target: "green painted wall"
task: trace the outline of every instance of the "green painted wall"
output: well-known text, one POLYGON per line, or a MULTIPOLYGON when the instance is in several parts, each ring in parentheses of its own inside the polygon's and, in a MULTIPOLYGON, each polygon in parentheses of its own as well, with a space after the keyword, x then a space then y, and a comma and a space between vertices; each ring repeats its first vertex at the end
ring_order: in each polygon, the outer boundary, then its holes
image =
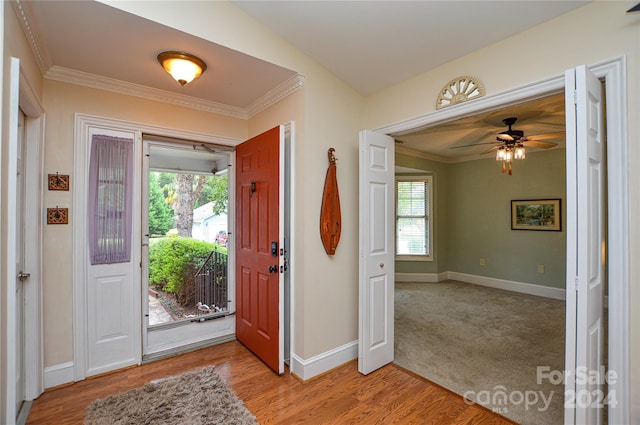
POLYGON ((433 226, 434 246, 433 261, 398 261, 395 263, 396 273, 437 273, 448 270, 447 255, 449 238, 447 234, 448 225, 447 202, 448 202, 446 186, 448 179, 449 165, 417 157, 397 153, 395 158, 396 166, 399 166, 426 171, 422 175, 428 174, 433 176, 433 209, 434 219, 433 226))
POLYGON ((434 190, 436 210, 434 214, 435 252, 436 260, 432 264, 425 262, 396 262, 396 273, 436 273, 449 271, 560 288, 564 287, 566 258, 565 219, 565 151, 560 149, 548 151, 530 152, 525 160, 515 162, 512 177, 501 173, 499 163, 492 159, 473 161, 448 165, 403 155, 396 155, 396 164, 434 171, 434 190), (562 205, 562 232, 511 230, 510 213, 510 200, 560 198, 562 205), (538 265, 544 265, 545 273, 538 273, 538 265), (485 258, 485 266, 480 266, 480 258, 485 258))

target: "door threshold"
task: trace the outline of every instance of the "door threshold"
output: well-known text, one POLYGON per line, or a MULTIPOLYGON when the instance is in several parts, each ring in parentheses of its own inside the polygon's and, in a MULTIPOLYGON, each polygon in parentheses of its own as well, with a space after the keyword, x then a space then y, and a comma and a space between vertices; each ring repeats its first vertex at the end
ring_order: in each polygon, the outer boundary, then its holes
POLYGON ((228 335, 182 346, 170 349, 147 354, 143 355, 141 364, 144 364, 190 352, 209 347, 236 340, 235 334, 228 335))

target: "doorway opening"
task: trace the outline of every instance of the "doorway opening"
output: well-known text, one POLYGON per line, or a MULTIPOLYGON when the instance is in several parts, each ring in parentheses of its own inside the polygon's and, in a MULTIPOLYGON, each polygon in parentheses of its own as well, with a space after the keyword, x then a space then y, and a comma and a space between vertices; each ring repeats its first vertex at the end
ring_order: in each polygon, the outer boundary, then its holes
MULTIPOLYGON (((594 111, 583 106, 585 97, 591 99, 590 95, 584 96, 584 85, 575 85, 576 96, 571 96, 571 84, 567 88, 569 103, 573 99, 582 118, 582 122, 577 122, 582 141, 586 130, 591 134, 606 135, 609 143, 605 152, 609 165, 608 170, 600 169, 596 172, 605 177, 606 197, 596 197, 598 205, 608 205, 608 211, 600 211, 598 216, 608 223, 602 246, 594 244, 589 245, 591 250, 608 254, 599 262, 608 267, 597 275, 608 280, 607 290, 608 308, 604 317, 604 303, 599 303, 600 330, 606 319, 608 335, 597 339, 607 343, 607 357, 605 363, 620 376, 625 376, 629 366, 623 352, 628 340, 628 332, 618 330, 628 322, 628 310, 624 297, 628 292, 628 277, 624 271, 628 261, 627 242, 626 171, 625 156, 626 148, 624 124, 624 92, 621 86, 624 74, 623 60, 617 59, 609 62, 593 66, 591 71, 607 83, 607 108, 598 107, 601 112, 584 117, 584 110, 594 111), (585 129, 586 120, 606 116, 606 129, 595 122, 589 124, 597 126, 585 129), (616 266, 622 267, 620 272, 616 266)), ((497 108, 501 105, 514 105, 547 95, 552 91, 559 92, 565 85, 564 78, 558 77, 552 81, 474 102, 474 105, 462 105, 459 110, 427 115, 414 120, 379 129, 377 132, 396 135, 406 134, 424 129, 431 125, 475 112, 497 108)), ((567 273, 567 316, 566 369, 575 371, 576 363, 582 364, 585 360, 580 356, 589 350, 576 351, 576 331, 581 331, 580 340, 584 346, 584 323, 576 319, 576 294, 571 273, 567 273)), ((575 198, 568 201, 568 208, 573 209, 566 214, 571 220, 567 226, 567 231, 571 230, 571 239, 576 237, 575 227, 577 220, 575 197, 576 182, 586 182, 587 178, 579 178, 584 172, 584 168, 576 171, 575 142, 576 136, 574 127, 568 127, 567 134, 572 133, 573 142, 572 161, 569 161, 569 148, 567 154, 567 174, 576 172, 576 178, 567 178, 567 196, 575 198)), ((616 402, 627 406, 628 382, 624 379, 609 383, 607 390, 623 395, 616 402)), ((567 244, 567 270, 573 270, 575 265, 575 248, 586 244, 567 244)), ((614 417, 623 418, 628 415, 628 409, 609 409, 610 421, 614 417)), ((580 75, 584 82, 585 66, 566 72, 568 82, 574 72, 580 75)), ((565 421, 573 422, 573 417, 579 409, 565 409, 565 421)), ((582 267, 592 258, 580 255, 582 267)), ((591 90, 594 78, 587 75, 591 90)), ((580 310, 584 312, 584 298, 582 296, 580 310)), ((581 271, 576 278, 584 279, 585 274, 581 271)), ((580 160, 584 163, 584 156, 576 156, 580 160)), ((597 297, 601 301, 605 301, 605 297, 597 297)), ((589 367, 595 370, 596 366, 590 364, 589 367)), ((571 389, 571 381, 566 386, 571 389)), ((583 149, 579 154, 586 154, 583 149)), ((575 111, 571 119, 575 119, 575 111)))
POLYGON ((144 135, 145 165, 143 172, 143 266, 142 287, 144 339, 144 356, 210 341, 212 332, 219 337, 231 337, 234 332, 230 316, 234 313, 232 277, 229 258, 233 255, 230 242, 231 230, 228 168, 232 151, 229 147, 144 135))
MULTIPOLYGON (((536 366, 548 366, 552 370, 564 370, 565 321, 564 288, 566 277, 566 241, 564 232, 511 230, 510 202, 515 199, 558 198, 564 207, 566 200, 566 174, 564 140, 564 94, 558 94, 512 107, 503 107, 423 130, 417 135, 408 134, 397 138, 411 143, 421 136, 427 152, 430 139, 448 140, 447 152, 458 155, 441 162, 415 156, 411 158, 403 143, 396 153, 396 164, 405 179, 412 174, 430 172, 435 184, 431 204, 435 205, 434 224, 434 260, 430 262, 396 262, 396 270, 402 283, 396 284, 396 361, 403 366, 474 401, 503 385, 506 392, 543 390, 536 380, 536 366), (512 175, 501 173, 500 162, 495 161, 498 132, 503 131, 502 120, 507 117, 518 117, 517 129, 534 140, 533 135, 544 135, 544 143, 526 147, 526 159, 514 162, 512 175), (415 327, 407 325, 422 310, 421 326, 415 327), (412 270, 422 283, 410 283, 412 270)), ((564 420, 561 396, 557 396, 533 422, 526 422, 535 410, 489 403, 488 407, 520 423, 556 423, 564 420), (553 415, 550 421, 541 420, 542 415, 553 415)), ((546 387, 545 396, 550 390, 562 395, 564 388, 546 387)))

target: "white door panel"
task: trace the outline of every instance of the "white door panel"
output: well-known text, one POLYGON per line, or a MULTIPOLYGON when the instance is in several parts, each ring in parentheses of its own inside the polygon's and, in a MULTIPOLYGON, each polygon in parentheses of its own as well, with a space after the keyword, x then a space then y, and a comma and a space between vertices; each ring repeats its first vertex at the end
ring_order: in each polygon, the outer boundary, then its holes
POLYGON ((135 332, 133 319, 135 306, 131 295, 135 290, 133 283, 132 267, 130 263, 123 263, 122 265, 90 266, 87 291, 88 303, 92 307, 87 310, 90 327, 89 334, 89 344, 90 348, 87 375, 93 375, 105 372, 136 363, 136 351, 132 336, 135 332))
POLYGON ((576 370, 595 374, 604 364, 603 347, 604 339, 603 306, 605 279, 605 254, 604 143, 604 114, 600 81, 584 65, 566 72, 567 156, 567 320, 566 368, 569 372, 566 381, 566 395, 565 423, 589 424, 602 424, 604 415, 603 407, 595 403, 587 403, 583 395, 594 395, 604 389, 601 382, 589 379, 576 379, 576 370))
POLYGON ((360 136, 360 232, 359 325, 359 372, 367 374, 392 361, 394 353, 394 224, 394 142, 391 137, 373 132, 363 131, 360 136))
MULTIPOLYGON (((131 250, 131 261, 119 263, 91 265, 86 249, 83 250, 86 270, 83 305, 81 309, 85 312, 86 334, 86 362, 83 368, 79 366, 78 378, 100 374, 139 363, 140 359, 140 331, 137 325, 140 321, 139 304, 139 274, 140 254, 136 248, 140 243, 135 231, 132 231, 131 250)), ((91 126, 84 135, 86 145, 86 177, 82 185, 78 182, 77 189, 84 196, 88 193, 90 153, 91 141, 93 134, 132 139, 134 144, 133 155, 133 176, 139 176, 141 159, 139 154, 140 138, 136 132, 91 126)), ((132 200, 133 229, 140 225, 139 179, 135 177, 130 182, 134 185, 132 200)), ((88 234, 85 227, 83 233, 84 247, 89 245, 88 234)))

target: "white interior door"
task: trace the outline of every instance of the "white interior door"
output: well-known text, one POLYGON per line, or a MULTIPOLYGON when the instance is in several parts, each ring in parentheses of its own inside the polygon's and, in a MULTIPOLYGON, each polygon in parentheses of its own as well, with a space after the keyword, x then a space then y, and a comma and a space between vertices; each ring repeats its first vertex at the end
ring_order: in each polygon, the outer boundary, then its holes
POLYGON ((565 424, 601 424, 607 401, 602 382, 586 378, 599 371, 604 364, 603 351, 603 339, 605 330, 603 322, 603 303, 605 279, 604 194, 604 115, 601 84, 595 75, 584 66, 566 71, 566 80, 567 170, 567 218, 567 240, 567 316, 566 365, 567 375, 565 383, 565 424))
POLYGON ((16 412, 20 412, 20 408, 26 397, 25 384, 25 364, 24 359, 25 355, 24 348, 25 337, 24 332, 24 315, 25 295, 24 284, 30 275, 24 270, 25 260, 25 256, 24 207, 25 180, 24 163, 23 159, 25 150, 25 114, 20 110, 18 117, 18 138, 17 161, 16 200, 16 240, 15 253, 16 269, 18 272, 16 282, 16 316, 15 320, 16 328, 16 367, 15 371, 16 375, 16 412))
POLYGON ((394 181, 395 170, 394 141, 390 136, 363 130, 360 134, 360 156, 359 173, 360 177, 359 198, 360 222, 359 234, 360 242, 359 265, 359 357, 358 368, 361 373, 367 374, 393 361, 394 355, 394 207, 395 190, 394 181))

